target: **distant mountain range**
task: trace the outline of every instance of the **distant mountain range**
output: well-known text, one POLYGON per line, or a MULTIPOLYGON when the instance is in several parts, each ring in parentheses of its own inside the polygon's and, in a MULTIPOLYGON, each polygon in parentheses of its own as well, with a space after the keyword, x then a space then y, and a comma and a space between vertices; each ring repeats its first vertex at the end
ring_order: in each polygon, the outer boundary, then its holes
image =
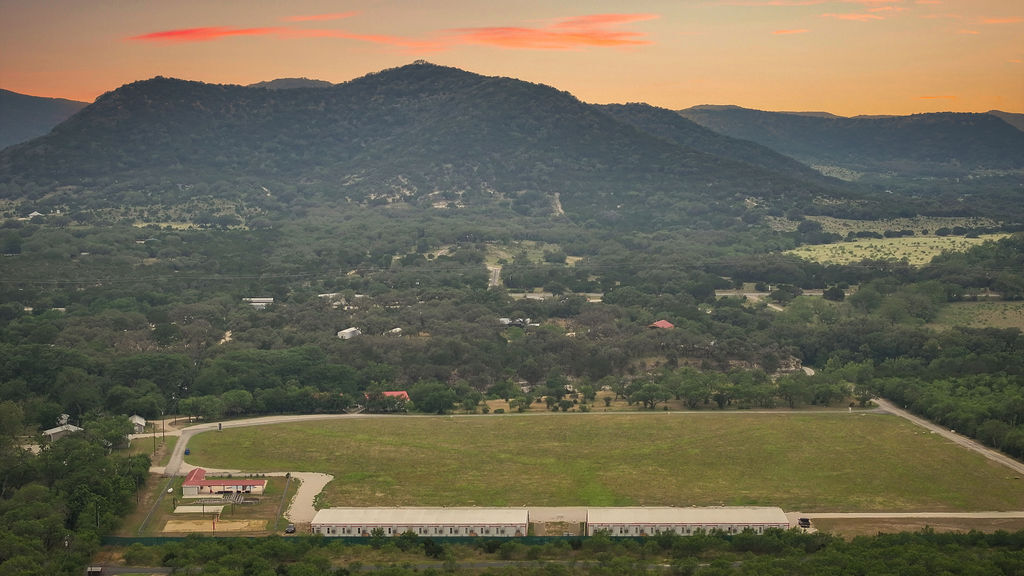
POLYGON ((683 116, 718 133, 758 143, 810 165, 823 169, 840 168, 852 173, 882 174, 909 177, 959 177, 988 174, 994 171, 1024 171, 1024 132, 1011 124, 1020 124, 1024 115, 994 111, 989 113, 938 113, 888 117, 860 117, 848 118, 814 113, 768 112, 731 106, 698 106, 678 112, 683 116))
MULTIPOLYGON (((710 213, 737 221, 748 210, 749 198, 781 210, 822 196, 841 197, 842 182, 824 179, 766 149, 711 133, 673 114, 672 137, 647 132, 641 120, 622 121, 604 108, 582 103, 567 92, 514 79, 482 76, 451 68, 419 63, 368 75, 350 82, 314 90, 270 90, 159 78, 130 84, 106 94, 46 136, 0 152, 0 193, 8 198, 89 207, 182 203, 201 193, 265 203, 320 202, 409 203, 455 205, 493 203, 527 215, 560 215, 583 222, 614 223, 626 221, 654 226, 698 223, 710 213)), ((632 114, 637 118, 666 111, 648 107, 632 114)))
POLYGON ((0 89, 0 149, 41 136, 47 133, 55 126, 88 105, 88 103, 56 98, 47 98, 31 96, 0 89))
MULTIPOLYGON (((952 202, 962 191, 892 197, 887 189, 856 185, 822 175, 822 165, 854 171, 904 171, 919 175, 1024 171, 1024 134, 994 114, 935 114, 875 119, 835 117, 826 113, 774 113, 731 107, 700 107, 678 112, 640 104, 596 106, 551 87, 419 62, 338 84, 306 79, 283 79, 249 86, 215 85, 159 77, 129 84, 104 95, 42 137, 0 151, 0 197, 30 206, 77 209, 187 205, 197 197, 285 212, 298 204, 307 209, 320 203, 411 204, 442 207, 493 205, 512 214, 563 217, 582 223, 657 227, 678 225, 723 227, 789 211, 871 217, 880 211, 977 213, 1002 208, 952 202)), ((1000 182, 1001 203, 1017 193, 1000 182)))

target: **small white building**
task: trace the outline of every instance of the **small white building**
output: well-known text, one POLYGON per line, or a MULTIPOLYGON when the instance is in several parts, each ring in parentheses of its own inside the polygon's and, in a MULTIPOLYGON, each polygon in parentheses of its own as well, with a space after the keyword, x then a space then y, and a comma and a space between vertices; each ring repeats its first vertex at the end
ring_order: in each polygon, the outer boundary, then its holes
POLYGON ((408 531, 423 537, 487 537, 492 538, 521 537, 527 534, 530 513, 524 508, 446 507, 409 507, 405 508, 331 508, 318 511, 311 523, 312 533, 332 537, 369 537, 375 529, 380 528, 386 537, 394 537, 408 531))
POLYGON ((134 414, 128 418, 133 427, 133 434, 140 434, 144 432, 147 423, 146 419, 136 414, 134 414))
POLYGON ((354 327, 351 327, 344 330, 337 332, 337 337, 341 339, 346 340, 353 338, 362 334, 358 328, 354 327))
POLYGON ((600 531, 606 532, 613 537, 630 537, 649 536, 664 532, 673 532, 680 535, 691 535, 696 532, 717 530, 729 533, 738 533, 748 528, 759 534, 770 528, 779 528, 785 530, 790 527, 788 519, 782 509, 777 507, 686 507, 682 508, 668 507, 608 507, 604 508, 589 508, 587 512, 587 535, 591 536, 600 531))
POLYGON ((274 303, 274 298, 270 297, 249 297, 241 299, 247 303, 254 308, 261 310, 266 308, 274 303))
POLYGON ((83 431, 83 428, 69 424, 65 424, 43 431, 43 435, 51 442, 71 434, 83 431))

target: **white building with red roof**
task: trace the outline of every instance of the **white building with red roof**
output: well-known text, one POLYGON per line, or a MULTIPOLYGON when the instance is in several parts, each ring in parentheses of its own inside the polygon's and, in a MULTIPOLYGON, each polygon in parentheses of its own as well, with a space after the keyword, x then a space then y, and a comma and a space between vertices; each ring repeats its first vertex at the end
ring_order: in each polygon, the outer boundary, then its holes
POLYGON ((182 486, 183 497, 201 497, 211 495, 242 493, 247 494, 263 494, 266 484, 266 479, 259 479, 226 477, 206 479, 206 469, 196 468, 189 472, 182 486))

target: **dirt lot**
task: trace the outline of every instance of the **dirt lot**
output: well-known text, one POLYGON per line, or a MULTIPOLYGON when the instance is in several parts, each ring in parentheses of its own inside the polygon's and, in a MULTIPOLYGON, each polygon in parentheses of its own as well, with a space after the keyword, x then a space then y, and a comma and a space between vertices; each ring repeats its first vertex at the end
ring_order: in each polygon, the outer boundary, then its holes
POLYGON ((812 524, 817 530, 834 534, 849 539, 858 536, 873 536, 879 533, 896 533, 906 531, 916 531, 928 527, 938 532, 967 532, 973 530, 988 532, 1003 530, 1010 532, 1024 529, 1024 519, 1005 519, 930 518, 926 519, 815 519, 812 524))
POLYGON ((217 521, 215 529, 211 518, 203 519, 179 520, 168 520, 163 529, 163 533, 179 533, 234 532, 266 532, 267 521, 258 519, 242 520, 229 520, 217 521))

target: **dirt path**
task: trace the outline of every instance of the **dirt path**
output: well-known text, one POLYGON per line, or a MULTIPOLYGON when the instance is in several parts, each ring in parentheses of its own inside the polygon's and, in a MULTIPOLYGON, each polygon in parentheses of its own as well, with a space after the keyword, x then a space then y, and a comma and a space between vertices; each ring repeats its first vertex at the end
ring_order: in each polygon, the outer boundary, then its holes
POLYGON ((879 398, 872 399, 881 409, 894 415, 899 416, 933 432, 939 434, 964 448, 978 453, 991 460, 1010 468, 1019 474, 1024 475, 1024 464, 997 451, 986 447, 973 440, 941 426, 935 424, 927 420, 914 415, 907 411, 899 408, 889 401, 879 398))

